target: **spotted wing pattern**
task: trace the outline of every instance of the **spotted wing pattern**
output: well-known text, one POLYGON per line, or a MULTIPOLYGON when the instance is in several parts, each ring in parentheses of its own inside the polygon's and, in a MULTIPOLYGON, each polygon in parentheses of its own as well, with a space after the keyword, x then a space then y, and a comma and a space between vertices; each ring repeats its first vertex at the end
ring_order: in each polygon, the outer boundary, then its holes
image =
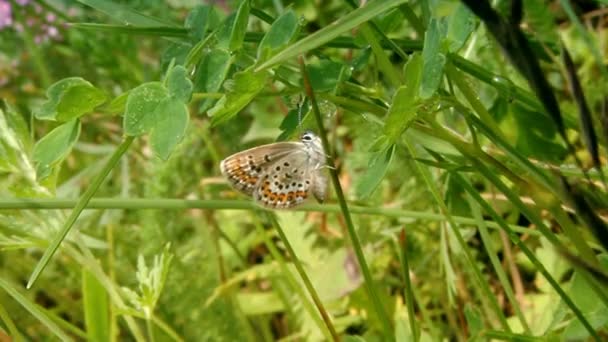
POLYGON ((261 175, 259 184, 256 187, 253 194, 254 199, 263 206, 271 208, 284 209, 291 208, 305 201, 309 196, 310 192, 314 187, 314 182, 315 166, 309 164, 307 150, 301 149, 287 154, 268 165, 267 171, 261 175))
POLYGON ((220 164, 220 170, 234 188, 247 195, 252 195, 253 192, 260 180, 260 176, 267 173, 269 165, 274 164, 274 161, 283 157, 291 152, 301 150, 301 143, 295 142, 280 142, 256 147, 234 154, 223 160, 220 164))

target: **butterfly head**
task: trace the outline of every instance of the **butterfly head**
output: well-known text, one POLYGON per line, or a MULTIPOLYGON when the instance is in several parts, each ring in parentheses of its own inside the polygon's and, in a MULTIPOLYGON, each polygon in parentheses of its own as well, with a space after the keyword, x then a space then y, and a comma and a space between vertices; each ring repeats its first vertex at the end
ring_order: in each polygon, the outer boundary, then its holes
POLYGON ((314 132, 310 131, 306 131, 302 134, 301 138, 301 142, 308 146, 313 148, 322 150, 323 148, 321 139, 314 132))

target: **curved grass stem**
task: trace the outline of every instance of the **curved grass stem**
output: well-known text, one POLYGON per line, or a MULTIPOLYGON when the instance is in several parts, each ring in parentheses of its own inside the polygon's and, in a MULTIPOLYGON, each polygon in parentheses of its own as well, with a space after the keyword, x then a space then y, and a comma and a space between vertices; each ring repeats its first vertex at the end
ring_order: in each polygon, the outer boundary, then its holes
POLYGON ((327 135, 315 97, 309 78, 303 58, 299 57, 299 62, 304 83, 305 91, 311 102, 314 115, 316 120, 326 156, 326 160, 335 192, 347 229, 350 240, 363 276, 367 292, 373 305, 375 311, 383 327, 383 332, 386 339, 393 340, 394 336, 391 321, 382 304, 379 296, 373 284, 373 280, 363 252, 362 246, 355 229, 345 197, 337 174, 333 157, 330 151, 327 135))
POLYGON ((109 173, 116 165, 133 141, 135 137, 130 136, 125 138, 99 173, 93 180, 91 184, 79 199, 67 220, 59 232, 45 251, 41 259, 34 269, 27 284, 27 289, 31 288, 49 262, 61 243, 67 235, 81 213, 87 205, 90 200, 97 191, 109 173))

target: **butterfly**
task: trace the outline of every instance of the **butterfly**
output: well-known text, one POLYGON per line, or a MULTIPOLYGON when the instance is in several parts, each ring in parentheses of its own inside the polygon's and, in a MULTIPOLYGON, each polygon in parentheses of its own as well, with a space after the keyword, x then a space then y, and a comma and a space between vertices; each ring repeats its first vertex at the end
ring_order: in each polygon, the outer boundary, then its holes
POLYGON ((320 138, 312 132, 308 131, 301 135, 300 142, 278 142, 252 148, 229 156, 220 163, 220 170, 234 188, 247 195, 252 196, 255 201, 265 207, 276 209, 287 209, 298 205, 305 201, 311 193, 320 203, 325 199, 327 184, 327 177, 324 171, 325 165, 325 155, 320 138))

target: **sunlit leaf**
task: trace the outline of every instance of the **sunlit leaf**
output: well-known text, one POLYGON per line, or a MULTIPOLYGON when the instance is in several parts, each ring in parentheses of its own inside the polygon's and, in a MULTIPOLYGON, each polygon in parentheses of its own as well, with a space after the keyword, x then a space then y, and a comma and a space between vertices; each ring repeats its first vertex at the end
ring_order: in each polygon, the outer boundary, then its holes
POLYGON ((135 136, 143 134, 147 132, 154 126, 156 119, 155 115, 157 106, 168 96, 168 92, 160 82, 149 82, 141 85, 131 91, 128 96, 125 109, 123 124, 123 128, 126 135, 135 136))
POLYGON ((169 156, 175 147, 183 138, 188 125, 189 115, 186 105, 176 97, 167 97, 156 107, 154 115, 156 121, 150 135, 150 140, 152 148, 157 156, 164 160, 168 159, 169 156))
POLYGON ((208 111, 209 115, 212 116, 212 124, 217 125, 226 121, 232 118, 250 102, 259 92, 263 90, 267 77, 266 73, 262 72, 256 73, 249 70, 247 71, 239 72, 234 75, 234 83, 232 89, 218 101, 214 107, 208 111))
POLYGON ((91 111, 106 101, 106 96, 102 91, 93 86, 90 82, 78 77, 67 78, 57 82, 47 89, 46 95, 48 99, 39 109, 35 111, 35 115, 38 119, 49 120, 55 120, 63 122, 77 118, 91 111))
POLYGON ((170 96, 174 97, 184 103, 189 103, 192 93, 193 85, 189 78, 188 79, 187 70, 183 66, 178 65, 169 72, 167 79, 167 86, 170 96))
POLYGON ((34 147, 32 158, 36 164, 37 173, 39 178, 44 178, 49 175, 50 169, 65 158, 69 153, 80 135, 81 125, 79 120, 72 120, 57 127, 39 140, 34 147))

